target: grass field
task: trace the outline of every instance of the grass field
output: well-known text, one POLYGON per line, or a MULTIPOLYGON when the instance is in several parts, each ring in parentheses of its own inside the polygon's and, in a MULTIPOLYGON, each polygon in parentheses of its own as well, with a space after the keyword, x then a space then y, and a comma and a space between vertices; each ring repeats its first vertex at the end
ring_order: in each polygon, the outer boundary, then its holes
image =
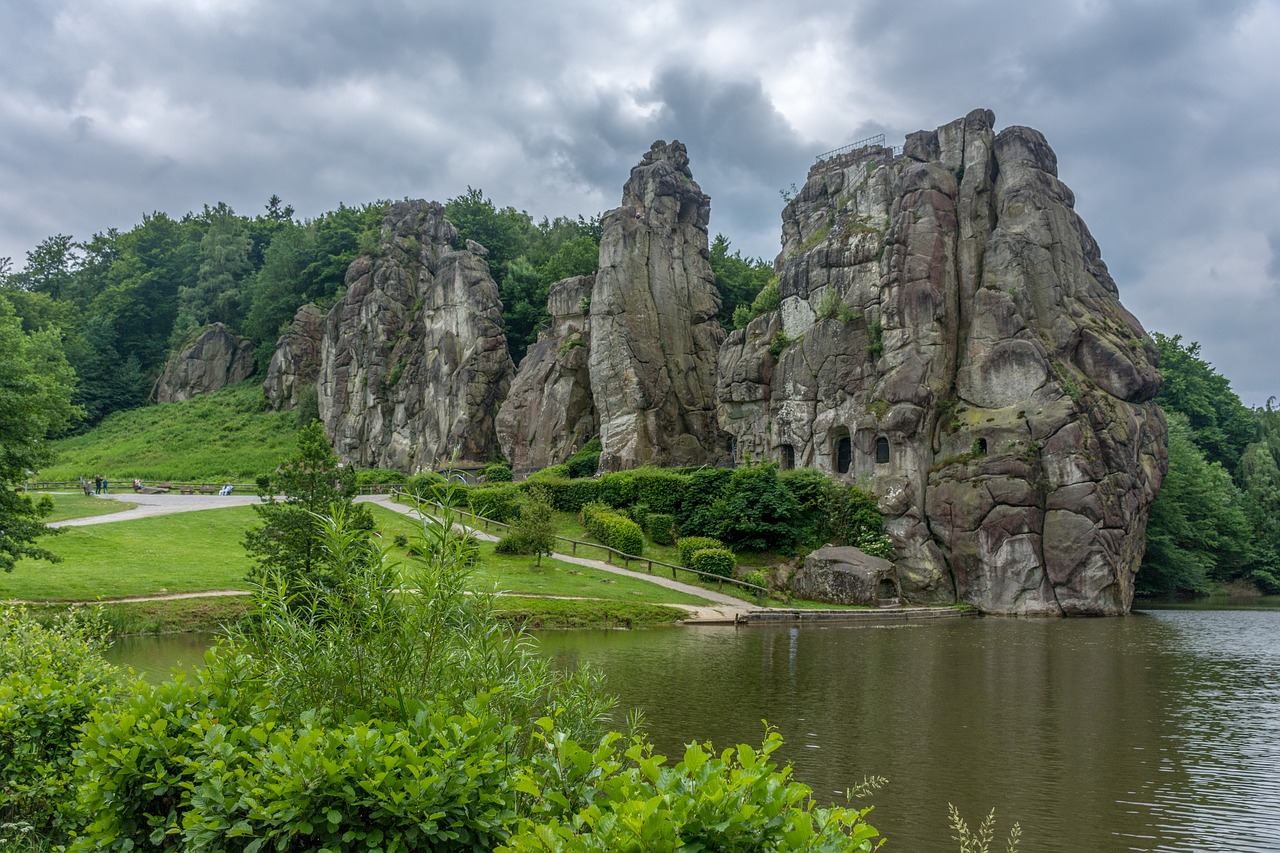
POLYGON ((90 432, 53 442, 56 461, 39 472, 38 479, 52 481, 69 480, 103 474, 113 483, 125 485, 135 478, 148 482, 168 480, 186 482, 253 482, 257 475, 271 471, 296 450, 296 413, 267 411, 259 380, 250 380, 217 392, 178 403, 152 405, 111 415, 90 432))
MULTIPOLYGON (((112 514, 136 507, 136 504, 122 501, 100 499, 73 492, 74 493, 48 493, 54 504, 53 512, 42 520, 46 523, 88 517, 112 514)), ((39 494, 32 493, 34 498, 39 499, 39 494)))
MULTIPOLYGON (((49 548, 65 558, 60 563, 22 560, 11 574, 0 575, 0 600, 83 601, 175 593, 249 589, 246 579, 251 563, 241 544, 244 532, 257 518, 251 507, 231 507, 72 528, 46 541, 49 548)), ((552 596, 646 605, 706 603, 703 599, 642 581, 545 558, 539 568, 532 557, 495 555, 492 543, 485 543, 472 581, 476 589, 491 589, 522 596, 552 596)), ((633 612, 624 620, 595 603, 573 603, 534 608, 526 602, 522 611, 530 618, 556 624, 574 621, 596 624, 595 617, 616 623, 644 621, 643 613, 633 612), (567 611, 577 609, 580 615, 571 618, 567 611)), ((183 606, 195 623, 211 619, 192 604, 162 606, 164 617, 132 607, 133 618, 143 622, 158 622, 165 631, 182 618, 183 606)), ((375 516, 390 538, 400 533, 411 537, 418 523, 398 513, 373 505, 375 516)), ((223 601, 203 607, 220 611, 237 606, 223 601)), ((393 548, 393 557, 404 559, 406 549, 393 548)))

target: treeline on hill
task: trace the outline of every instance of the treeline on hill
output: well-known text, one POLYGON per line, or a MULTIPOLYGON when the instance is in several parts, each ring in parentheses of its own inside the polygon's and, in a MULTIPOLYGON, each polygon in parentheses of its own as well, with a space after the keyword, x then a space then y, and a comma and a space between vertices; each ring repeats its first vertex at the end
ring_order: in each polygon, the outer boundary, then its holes
MULTIPOLYGON (((170 353, 205 324, 219 322, 254 342, 260 371, 265 371, 278 337, 302 304, 313 301, 326 309, 342 297, 347 266, 358 256, 376 250, 386 200, 338 209, 309 220, 296 220, 293 209, 273 195, 260 215, 237 215, 225 202, 176 219, 158 211, 128 231, 108 230, 82 242, 58 233, 28 252, 25 266, 16 272, 10 259, 0 259, 0 295, 11 303, 26 332, 55 331, 78 379, 72 401, 84 412, 77 429, 93 426, 110 413, 144 405, 170 353)), ((517 363, 544 323, 549 286, 559 280, 597 270, 600 217, 533 220, 527 212, 497 206, 478 189, 472 188, 445 203, 446 215, 459 231, 460 243, 471 238, 489 250, 488 262, 500 290, 509 348, 517 363)), ((727 327, 737 306, 750 303, 772 274, 767 263, 729 252, 729 241, 718 235, 710 255, 725 300, 721 319, 727 327)))
POLYGON ((1200 357, 1199 345, 1156 333, 1164 382, 1157 399, 1169 423, 1169 471, 1152 509, 1147 534, 1147 550, 1137 582, 1140 593, 1203 593, 1222 583, 1247 582, 1268 593, 1280 593, 1280 409, 1273 408, 1274 397, 1265 408, 1249 410, 1232 390, 1229 382, 1200 357))

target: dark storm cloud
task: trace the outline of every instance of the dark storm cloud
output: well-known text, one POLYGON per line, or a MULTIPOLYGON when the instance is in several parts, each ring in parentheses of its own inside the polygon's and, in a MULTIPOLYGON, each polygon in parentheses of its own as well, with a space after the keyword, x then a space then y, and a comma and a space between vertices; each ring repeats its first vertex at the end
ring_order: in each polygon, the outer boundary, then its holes
POLYGON ((1280 345, 1269 329, 1279 317, 1276 221, 1280 220, 1280 166, 1270 154, 1280 136, 1280 68, 1274 55, 1280 20, 1275 4, 1237 0, 1209 2, 802 0, 793 3, 661 0, 639 7, 571 0, 552 3, 481 2, 193 0, 185 3, 13 0, 0 13, 7 40, 0 68, 0 253, 17 261, 45 235, 130 227, 154 209, 177 215, 222 200, 250 214, 277 192, 303 216, 379 198, 448 198, 472 186, 534 215, 590 215, 617 205, 629 170, 657 137, 686 143, 695 178, 712 198, 712 226, 747 254, 771 257, 778 247, 780 188, 802 183, 815 153, 883 130, 896 143, 906 132, 937 126, 981 106, 995 110, 998 125, 1027 124, 1044 132, 1131 310, 1149 327, 1195 340, 1250 403, 1277 392, 1270 366, 1280 360, 1280 345))

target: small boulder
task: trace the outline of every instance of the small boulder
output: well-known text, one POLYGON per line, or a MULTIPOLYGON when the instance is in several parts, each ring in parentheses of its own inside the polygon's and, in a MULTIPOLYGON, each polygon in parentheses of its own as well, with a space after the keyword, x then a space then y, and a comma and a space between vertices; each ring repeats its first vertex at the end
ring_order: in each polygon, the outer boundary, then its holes
POLYGON ((901 596, 900 586, 894 565, 887 560, 869 555, 854 547, 825 546, 807 555, 803 566, 791 577, 791 592, 799 598, 848 605, 878 606, 887 599, 897 603, 901 596))

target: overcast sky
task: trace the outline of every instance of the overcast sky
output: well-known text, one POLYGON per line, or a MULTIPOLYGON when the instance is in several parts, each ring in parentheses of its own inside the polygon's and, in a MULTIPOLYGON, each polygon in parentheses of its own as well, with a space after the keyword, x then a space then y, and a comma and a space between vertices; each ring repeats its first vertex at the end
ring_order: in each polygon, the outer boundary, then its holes
POLYGON ((472 186, 535 217, 599 213, 617 205, 628 172, 656 138, 685 142, 695 178, 712 198, 711 233, 722 232, 744 253, 772 259, 779 247, 781 188, 802 183, 815 154, 880 131, 895 145, 911 130, 936 127, 981 106, 994 110, 998 127, 1026 124, 1045 133, 1128 306, 1148 328, 1193 340, 1250 406, 1280 392, 1280 3, 1243 1, 813 0, 614 3, 586 0, 484 2, 181 0, 4 0, 0 13, 0 252, 20 269, 33 245, 55 232, 83 239, 111 227, 128 229, 156 209, 176 216, 218 201, 254 215, 275 192, 304 217, 381 198, 449 199, 472 186))

